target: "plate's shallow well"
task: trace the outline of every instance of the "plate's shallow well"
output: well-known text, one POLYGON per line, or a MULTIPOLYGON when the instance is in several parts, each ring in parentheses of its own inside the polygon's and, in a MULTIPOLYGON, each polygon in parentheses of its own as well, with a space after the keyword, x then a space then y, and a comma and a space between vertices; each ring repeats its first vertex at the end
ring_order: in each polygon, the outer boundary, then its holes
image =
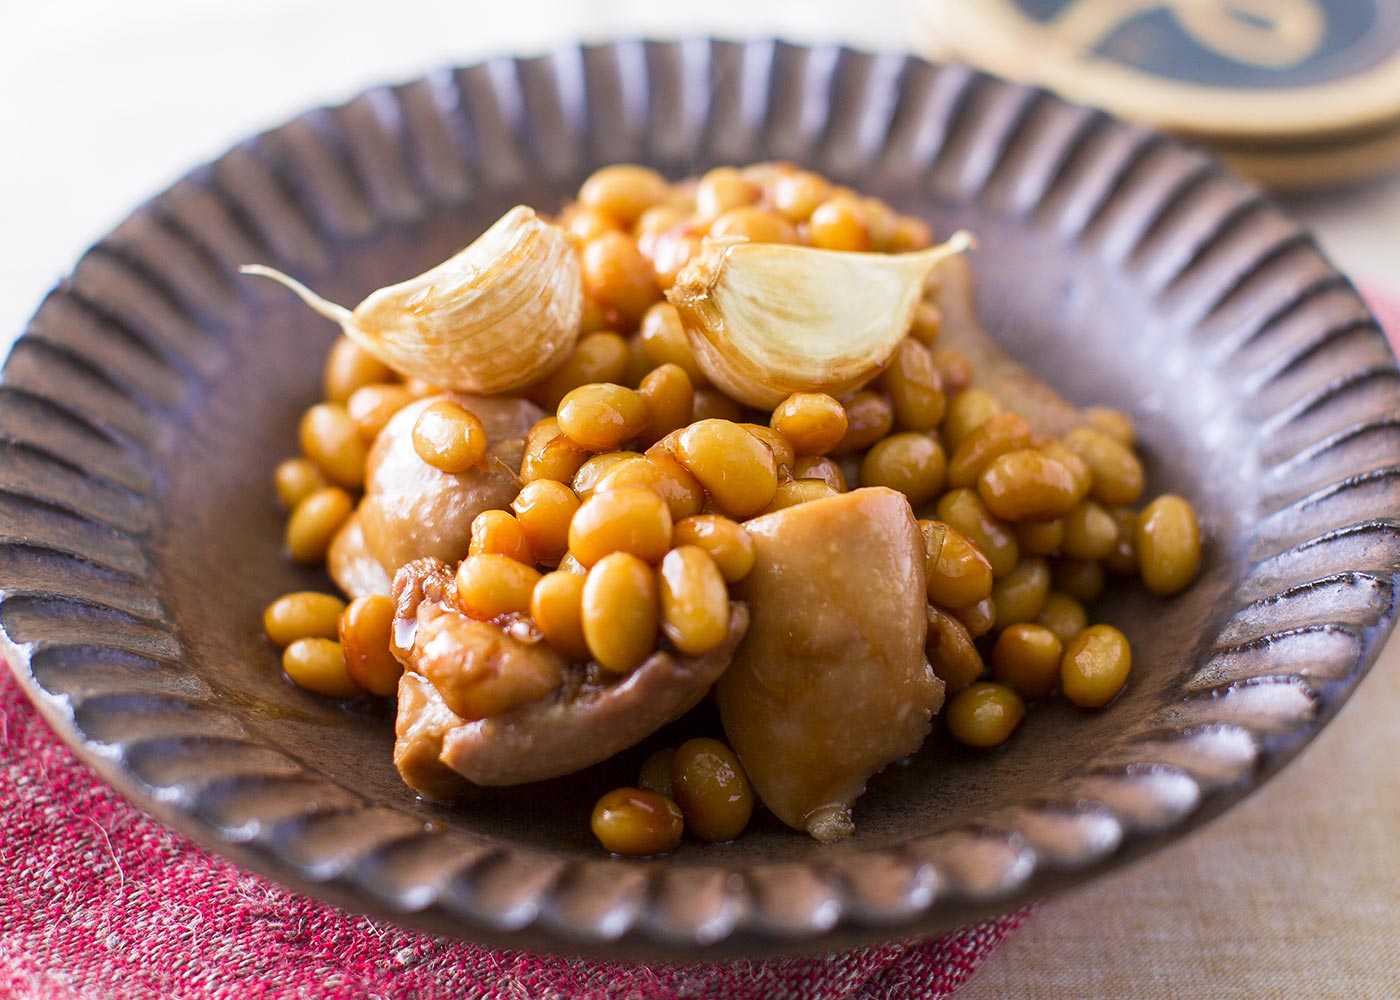
POLYGON ((1400 408, 1395 361, 1364 305, 1291 221, 1194 152, 1045 94, 911 58, 779 45, 772 42, 609 45, 443 72, 306 116, 240 146, 149 203, 87 254, 42 306, 8 363, 0 390, 0 618, 18 677, 58 732, 128 796, 207 846, 317 896, 435 930, 530 947, 683 958, 811 949, 937 930, 1084 879, 1176 836, 1233 803, 1293 755, 1355 686, 1393 622, 1400 408), (587 836, 588 807, 603 789, 630 780, 647 746, 601 768, 540 787, 483 791, 448 809, 418 802, 393 772, 388 711, 343 709, 289 686, 259 628, 259 611, 273 595, 326 582, 284 559, 270 472, 294 447, 295 418, 319 393, 319 361, 334 332, 269 283, 239 279, 236 265, 261 260, 301 276, 342 302, 437 263, 515 202, 552 209, 597 164, 649 161, 674 176, 771 157, 792 159, 858 185, 934 222, 975 231, 981 307, 992 332, 1072 397, 1131 409, 1140 423, 1153 492, 1176 490, 1197 504, 1209 540, 1201 580, 1171 602, 1128 588, 1097 611, 1131 636, 1137 663, 1126 693, 1102 714, 1057 705, 1035 712, 1009 746, 989 757, 956 750, 936 735, 915 759, 880 776, 859 806, 856 838, 824 848, 763 819, 735 846, 690 845, 666 860, 606 860, 587 836))

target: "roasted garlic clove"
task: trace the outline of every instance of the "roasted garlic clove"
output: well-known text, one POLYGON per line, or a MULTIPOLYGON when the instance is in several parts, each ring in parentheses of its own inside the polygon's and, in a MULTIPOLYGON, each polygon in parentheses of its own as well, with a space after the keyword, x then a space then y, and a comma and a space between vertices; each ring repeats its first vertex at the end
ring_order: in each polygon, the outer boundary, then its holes
POLYGON ((901 339, 907 334, 929 273, 942 261, 972 246, 970 234, 959 232, 943 245, 908 254, 856 253, 787 245, 706 239, 700 253, 683 268, 666 296, 678 309, 694 355, 709 380, 731 396, 749 405, 771 409, 793 392, 823 392, 840 397, 863 386, 885 367, 901 339))
POLYGON ((577 342, 583 311, 581 260, 573 239, 562 229, 540 218, 528 207, 516 206, 458 254, 421 275, 371 293, 353 311, 326 300, 284 273, 263 265, 244 265, 241 272, 272 278, 291 289, 316 312, 338 323, 352 341, 402 374, 419 377, 444 388, 483 394, 509 393, 541 379, 566 359, 577 342))

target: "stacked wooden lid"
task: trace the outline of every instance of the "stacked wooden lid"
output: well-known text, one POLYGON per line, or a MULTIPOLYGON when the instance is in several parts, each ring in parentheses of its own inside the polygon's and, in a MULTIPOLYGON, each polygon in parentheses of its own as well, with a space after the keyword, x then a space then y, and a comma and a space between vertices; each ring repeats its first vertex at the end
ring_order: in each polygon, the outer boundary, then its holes
POLYGON ((1295 189, 1358 181, 1400 167, 1400 3, 1395 0, 917 0, 927 47, 937 57, 962 59, 1005 77, 1045 86, 1063 95, 1178 134, 1213 148, 1237 170, 1275 188, 1295 189))

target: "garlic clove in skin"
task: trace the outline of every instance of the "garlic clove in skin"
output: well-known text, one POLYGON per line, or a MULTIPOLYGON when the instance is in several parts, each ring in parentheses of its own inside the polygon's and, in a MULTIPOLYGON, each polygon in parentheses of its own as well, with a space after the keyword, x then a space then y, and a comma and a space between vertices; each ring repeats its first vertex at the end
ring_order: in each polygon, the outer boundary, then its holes
POLYGON ((574 240, 565 230, 546 221, 527 206, 516 206, 458 254, 421 275, 371 293, 353 310, 329 301, 280 271, 261 265, 244 265, 241 272, 271 278, 290 288, 313 310, 339 324, 348 339, 405 376, 416 376, 443 388, 486 395, 514 392, 544 377, 568 357, 578 340, 584 300, 580 254, 574 240))
POLYGON ((710 381, 735 399, 752 406, 771 410, 793 392, 822 392, 841 397, 863 386, 881 372, 909 329, 927 278, 940 262, 973 246, 972 236, 960 231, 944 244, 913 253, 891 254, 832 251, 792 245, 706 239, 699 254, 683 267, 666 296, 678 309, 695 359, 710 381))

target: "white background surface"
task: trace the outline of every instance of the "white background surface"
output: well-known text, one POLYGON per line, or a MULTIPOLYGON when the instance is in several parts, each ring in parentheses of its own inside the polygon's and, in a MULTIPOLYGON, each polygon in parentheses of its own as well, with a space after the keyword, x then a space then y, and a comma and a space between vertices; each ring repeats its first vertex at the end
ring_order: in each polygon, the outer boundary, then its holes
POLYGON ((199 163, 213 158, 246 135, 274 126, 311 106, 345 101, 369 85, 412 79, 435 67, 501 54, 539 52, 570 41, 643 36, 783 34, 796 40, 837 40, 868 47, 898 45, 904 37, 900 0, 805 0, 784 5, 766 0, 705 0, 704 4, 599 0, 399 0, 391 3, 321 0, 0 0, 0 270, 0 350, 21 328, 42 295, 85 249, 141 202, 199 163))
MULTIPOLYGON (((39 0, 0 0, 0 354, 7 348, 46 291, 87 247, 137 205, 198 163, 212 159, 243 136, 278 124, 309 106, 346 100, 368 85, 411 79, 428 69, 505 52, 535 52, 573 40, 628 36, 779 34, 797 40, 837 40, 864 47, 920 47, 913 4, 900 0, 714 0, 682 4, 633 0, 403 0, 389 4, 356 0, 39 0)), ((1342 266, 1361 280, 1400 284, 1400 180, 1309 200, 1294 206, 1320 233, 1342 266)))
MULTIPOLYGON (((795 40, 839 40, 865 47, 918 47, 902 0, 712 1, 685 5, 627 0, 496 0, 490 3, 414 0, 392 3, 316 0, 0 0, 0 355, 48 289, 88 246, 143 200, 248 134, 277 124, 311 105, 343 101, 368 85, 412 78, 431 68, 504 52, 536 52, 571 40, 629 36, 780 34, 795 40)), ((1398 935, 1376 916, 1394 912, 1396 868, 1395 830, 1394 759, 1400 748, 1392 711, 1374 697, 1400 698, 1398 648, 1392 645, 1374 677, 1301 763, 1211 829, 1121 874, 1046 905, 966 989, 967 1000, 1075 996, 1395 996, 1398 935), (1270 858, 1291 864, 1286 878, 1270 858), (1240 898, 1256 907, 1240 918, 1240 898), (1376 805, 1388 789, 1390 807, 1376 805), (1334 948, 1334 932, 1349 948, 1334 948)), ((1400 291, 1400 184, 1399 180, 1293 202, 1341 266, 1362 283, 1400 291)))

